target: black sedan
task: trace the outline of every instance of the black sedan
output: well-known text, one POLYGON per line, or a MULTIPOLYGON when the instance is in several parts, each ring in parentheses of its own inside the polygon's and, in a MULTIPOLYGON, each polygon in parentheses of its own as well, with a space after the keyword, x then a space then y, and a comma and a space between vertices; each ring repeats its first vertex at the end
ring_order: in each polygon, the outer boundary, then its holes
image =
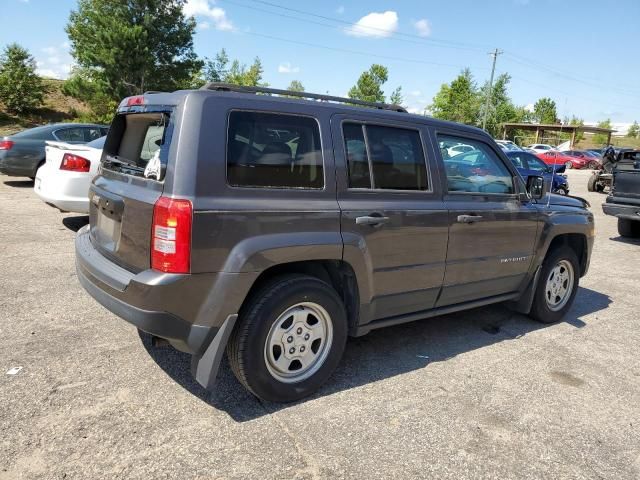
POLYGON ((90 142, 107 134, 108 126, 93 124, 67 123, 57 123, 25 130, 13 135, 0 138, 0 173, 12 176, 21 176, 35 178, 37 170, 45 162, 45 141, 59 141, 74 144, 81 144, 90 142))

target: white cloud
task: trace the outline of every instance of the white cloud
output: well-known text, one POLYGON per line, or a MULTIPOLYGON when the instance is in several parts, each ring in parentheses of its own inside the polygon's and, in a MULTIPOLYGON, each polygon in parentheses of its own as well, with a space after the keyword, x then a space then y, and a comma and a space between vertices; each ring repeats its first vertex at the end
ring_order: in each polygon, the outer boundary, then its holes
POLYGON ((183 8, 183 13, 188 17, 208 17, 213 23, 215 29, 225 31, 229 31, 234 29, 232 22, 227 18, 225 10, 219 7, 212 6, 215 3, 208 0, 187 0, 183 8))
POLYGON ((533 112, 534 110, 534 104, 532 103, 530 103, 525 106, 525 110, 529 112, 533 112))
POLYGON ((197 28, 200 30, 206 30, 210 28, 210 23, 205 21, 201 22, 200 21, 197 25, 197 28))
POLYGON ((373 12, 363 17, 351 27, 344 30, 347 34, 358 37, 369 37, 382 38, 391 36, 398 29, 398 16, 396 12, 392 11, 386 11, 382 13, 373 12))
POLYGON ((60 79, 67 79, 72 69, 73 59, 69 52, 70 44, 66 41, 59 45, 48 46, 41 49, 42 55, 36 55, 36 61, 37 73, 41 76, 60 79))
POLYGON ((422 37, 428 37, 431 33, 431 23, 426 19, 421 19, 414 22, 413 21, 413 25, 416 30, 418 35, 422 37))
POLYGON ((300 68, 296 66, 292 66, 290 62, 282 62, 278 67, 278 72, 287 74, 292 73, 298 73, 300 70, 300 68))
POLYGON ((409 95, 417 97, 422 95, 422 92, 419 90, 414 90, 410 92, 409 91, 409 95))
POLYGON ((336 13, 340 15, 344 14, 345 10, 345 7, 342 5, 341 5, 336 9, 336 13))

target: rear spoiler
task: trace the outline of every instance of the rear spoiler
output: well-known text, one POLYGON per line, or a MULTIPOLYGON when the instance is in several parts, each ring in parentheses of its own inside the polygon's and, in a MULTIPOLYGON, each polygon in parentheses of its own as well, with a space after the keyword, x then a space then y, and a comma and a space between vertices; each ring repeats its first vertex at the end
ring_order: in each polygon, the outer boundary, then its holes
POLYGON ((91 149, 91 147, 87 147, 86 144, 73 144, 60 141, 45 141, 46 146, 63 150, 80 151, 86 151, 91 149))

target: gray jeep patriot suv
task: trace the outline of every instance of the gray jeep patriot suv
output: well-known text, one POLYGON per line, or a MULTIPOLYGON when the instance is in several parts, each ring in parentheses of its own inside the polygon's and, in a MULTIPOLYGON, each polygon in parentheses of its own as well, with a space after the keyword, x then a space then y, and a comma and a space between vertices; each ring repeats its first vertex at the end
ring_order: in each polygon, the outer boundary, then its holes
POLYGON ((542 177, 530 176, 526 184, 493 140, 483 130, 406 113, 400 107, 305 93, 210 84, 200 90, 148 94, 126 98, 119 107, 106 140, 100 171, 90 186, 90 224, 78 233, 76 244, 77 273, 82 286, 103 306, 143 330, 192 355, 192 370, 198 383, 211 389, 224 351, 238 380, 257 397, 272 401, 294 401, 318 389, 339 364, 348 336, 362 336, 371 330, 498 302, 510 302, 513 308, 545 323, 559 321, 571 306, 580 280, 588 269, 594 234, 593 217, 583 200, 546 194, 542 177), (461 157, 450 154, 452 144, 469 146, 461 157))

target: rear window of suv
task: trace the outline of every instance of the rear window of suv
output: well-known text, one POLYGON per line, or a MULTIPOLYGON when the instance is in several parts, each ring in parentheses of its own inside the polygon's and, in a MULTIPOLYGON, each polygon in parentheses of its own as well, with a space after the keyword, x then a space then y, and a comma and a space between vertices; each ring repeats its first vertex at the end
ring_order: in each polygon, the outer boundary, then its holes
POLYGON ((311 117, 282 114, 240 111, 230 112, 227 145, 227 178, 230 185, 242 187, 295 188, 319 189, 324 187, 323 165, 319 127, 317 121, 311 117))
POLYGON ((104 146, 105 154, 102 167, 133 175, 161 180, 168 161, 168 152, 171 139, 172 127, 170 112, 145 112, 137 113, 120 114, 115 117, 112 124, 104 146))

